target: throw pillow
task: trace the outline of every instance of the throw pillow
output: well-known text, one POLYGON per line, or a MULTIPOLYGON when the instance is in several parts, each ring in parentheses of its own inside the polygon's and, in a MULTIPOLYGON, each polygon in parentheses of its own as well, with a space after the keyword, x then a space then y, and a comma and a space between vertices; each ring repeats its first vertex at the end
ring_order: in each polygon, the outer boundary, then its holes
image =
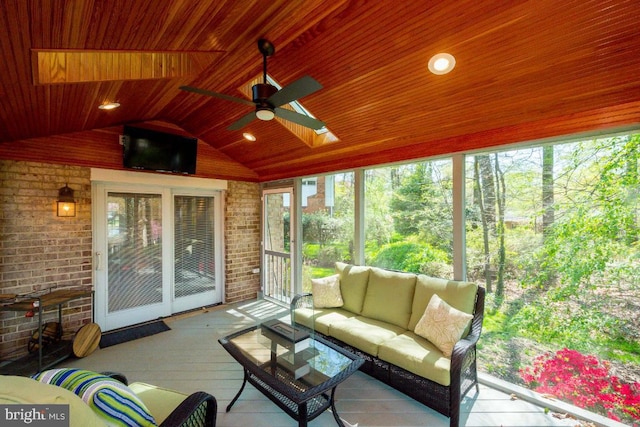
POLYGON ((32 377, 40 382, 58 386, 73 392, 77 395, 109 426, 153 426, 157 425, 153 417, 145 406, 135 394, 125 385, 107 376, 90 371, 64 368, 66 369, 54 369, 42 372, 32 377))
POLYGON ((465 330, 473 318, 473 316, 456 309, 452 307, 444 301, 436 294, 434 294, 428 304, 422 317, 416 325, 414 332, 419 335, 428 340, 441 350, 445 356, 450 357, 454 346, 460 339, 465 330))
POLYGON ((312 295, 314 308, 328 308, 343 307, 343 299, 341 293, 339 275, 336 274, 331 276, 311 280, 312 284, 312 295))

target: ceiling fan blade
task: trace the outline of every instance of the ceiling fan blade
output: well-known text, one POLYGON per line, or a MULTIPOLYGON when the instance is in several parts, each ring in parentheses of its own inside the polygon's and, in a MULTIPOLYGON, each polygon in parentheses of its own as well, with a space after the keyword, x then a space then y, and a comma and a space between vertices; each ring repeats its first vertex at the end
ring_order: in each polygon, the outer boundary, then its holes
POLYGON ((299 79, 284 87, 274 94, 267 99, 274 107, 278 107, 308 95, 322 88, 321 84, 311 77, 307 75, 302 77, 299 79))
POLYGON ((281 108, 275 108, 275 112, 276 116, 309 128, 316 130, 320 129, 325 126, 325 123, 319 120, 287 109, 281 108))
POLYGON ((256 118, 255 113, 255 111, 250 111, 252 112, 248 113, 230 125, 227 129, 232 131, 241 129, 249 123, 256 118))
POLYGON ((255 106, 254 102, 252 101, 224 94, 211 91, 194 87, 186 86, 180 86, 179 89, 186 91, 208 96, 214 97, 226 100, 244 104, 252 106, 255 106))

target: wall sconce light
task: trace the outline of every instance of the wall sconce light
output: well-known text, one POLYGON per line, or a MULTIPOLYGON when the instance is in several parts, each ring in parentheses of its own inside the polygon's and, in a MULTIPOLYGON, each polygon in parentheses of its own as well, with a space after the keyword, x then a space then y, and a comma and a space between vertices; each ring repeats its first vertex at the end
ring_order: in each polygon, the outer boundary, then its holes
POLYGON ((57 217, 76 217, 76 203, 74 199, 74 190, 69 187, 66 183, 65 186, 59 189, 59 193, 57 203, 57 217))

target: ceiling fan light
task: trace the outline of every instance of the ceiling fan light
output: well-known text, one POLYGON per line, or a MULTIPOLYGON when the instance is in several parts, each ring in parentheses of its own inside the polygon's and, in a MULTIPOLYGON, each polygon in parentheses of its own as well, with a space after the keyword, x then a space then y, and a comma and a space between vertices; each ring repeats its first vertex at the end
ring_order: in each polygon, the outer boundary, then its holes
POLYGON ((275 115, 274 111, 266 107, 258 107, 256 110, 256 117, 261 120, 267 121, 272 120, 275 116, 275 115))
POLYGON ((453 70, 455 66, 456 62, 454 57, 450 54, 446 53, 438 53, 429 60, 428 67, 433 74, 440 75, 446 74, 453 70))

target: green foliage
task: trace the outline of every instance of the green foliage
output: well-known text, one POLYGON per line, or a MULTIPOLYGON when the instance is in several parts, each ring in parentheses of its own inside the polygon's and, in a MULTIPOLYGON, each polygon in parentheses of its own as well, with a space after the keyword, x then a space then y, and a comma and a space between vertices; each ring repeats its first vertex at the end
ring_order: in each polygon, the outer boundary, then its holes
POLYGON ((336 239, 342 222, 339 219, 331 217, 327 212, 319 211, 320 212, 308 213, 304 213, 302 216, 303 241, 310 242, 318 243, 322 246, 336 239))
POLYGON ((439 263, 448 263, 447 254, 424 243, 419 242, 415 237, 409 238, 405 241, 396 242, 383 245, 377 253, 373 257, 370 264, 372 265, 388 269, 427 274, 439 263))
MULTIPOLYGON (((529 271, 537 275, 539 261, 532 258, 531 254, 536 252, 542 243, 542 235, 536 232, 530 224, 525 225, 505 230, 505 248, 506 252, 505 267, 505 279, 514 280, 519 280, 529 271)), ((477 228, 468 230, 466 235, 468 276, 469 280, 484 280, 483 272, 484 264, 483 241, 482 230, 477 228)), ((498 243, 496 236, 489 235, 490 252, 497 253, 498 243)), ((497 256, 491 256, 489 266, 494 271, 498 269, 497 256)))
POLYGON ((346 254, 339 246, 325 246, 319 250, 317 258, 317 262, 318 266, 328 268, 334 265, 336 261, 349 262, 349 258, 348 251, 346 254))
POLYGON ((351 257, 349 245, 339 244, 333 244, 325 246, 320 246, 319 244, 309 243, 304 243, 302 252, 304 264, 317 266, 321 267, 332 268, 336 261, 351 262, 351 257))
POLYGON ((394 226, 394 232, 406 236, 412 235, 419 236, 423 242, 450 254, 452 245, 452 210, 450 202, 451 196, 451 179, 439 176, 441 172, 438 166, 433 162, 419 162, 410 166, 405 166, 403 170, 395 172, 399 181, 399 185, 392 194, 390 208, 394 226), (434 176, 438 177, 437 181, 434 176))
POLYGON ((632 258, 638 255, 638 166, 639 134, 623 140, 605 140, 593 142, 588 148, 586 142, 581 144, 572 153, 572 160, 568 165, 566 175, 581 175, 579 182, 567 181, 564 186, 571 189, 571 204, 565 203, 562 215, 554 224, 544 245, 534 256, 535 262, 540 267, 525 278, 525 283, 534 284, 546 289, 558 282, 565 291, 559 295, 569 295, 580 286, 594 285, 592 278, 599 273, 607 270, 611 264, 622 258, 632 258), (585 159, 587 155, 593 157, 585 159))
POLYGON ((318 254, 320 249, 320 245, 319 244, 311 243, 306 243, 306 241, 303 245, 302 254, 305 261, 305 263, 311 262, 311 260, 314 260, 318 258, 318 254))

